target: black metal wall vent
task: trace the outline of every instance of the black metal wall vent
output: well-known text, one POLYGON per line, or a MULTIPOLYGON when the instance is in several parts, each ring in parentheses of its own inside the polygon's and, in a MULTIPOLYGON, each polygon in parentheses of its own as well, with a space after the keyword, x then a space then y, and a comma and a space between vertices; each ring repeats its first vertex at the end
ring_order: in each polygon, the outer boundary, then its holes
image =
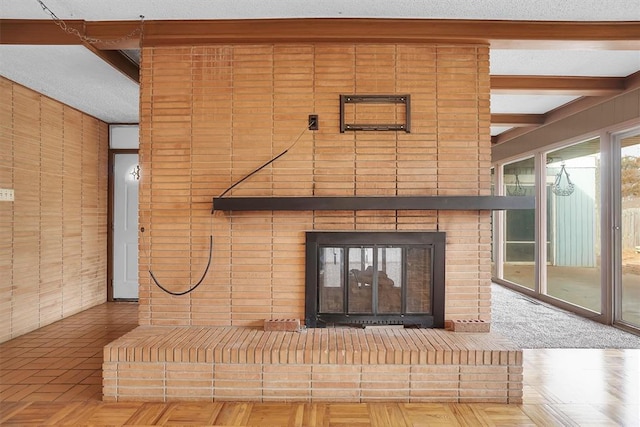
POLYGON ((340 132, 343 133, 348 130, 351 131, 404 131, 410 134, 410 118, 411 114, 410 101, 410 95, 340 95, 340 132), (359 103, 376 104, 404 104, 405 108, 405 123, 387 123, 377 124, 373 123, 369 124, 351 124, 345 123, 345 104, 355 104, 359 103))

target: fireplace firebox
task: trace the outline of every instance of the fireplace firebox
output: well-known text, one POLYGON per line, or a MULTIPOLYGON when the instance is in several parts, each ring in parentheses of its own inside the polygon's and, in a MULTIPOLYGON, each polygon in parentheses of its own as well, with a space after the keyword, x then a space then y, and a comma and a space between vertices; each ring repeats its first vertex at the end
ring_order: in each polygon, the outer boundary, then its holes
POLYGON ((361 326, 372 325, 399 325, 429 328, 444 328, 445 232, 306 232, 306 279, 305 324, 309 328, 343 325, 361 326))

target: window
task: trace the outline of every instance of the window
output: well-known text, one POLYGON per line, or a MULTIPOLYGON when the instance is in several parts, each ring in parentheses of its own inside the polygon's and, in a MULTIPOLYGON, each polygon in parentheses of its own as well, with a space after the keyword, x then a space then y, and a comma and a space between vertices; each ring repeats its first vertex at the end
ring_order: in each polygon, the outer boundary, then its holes
MULTIPOLYGON (((503 266, 503 279, 534 290, 535 286, 535 209, 526 210, 506 210, 504 216, 503 251, 504 255, 503 266)), ((535 196, 535 171, 534 158, 530 157, 504 166, 504 195, 511 196, 535 196)))
POLYGON ((584 142, 566 147, 547 153, 546 157, 547 221, 547 238, 548 242, 546 273, 547 294, 554 297, 581 307, 597 312, 601 311, 601 266, 600 223, 601 218, 600 199, 600 138, 595 138, 584 142))

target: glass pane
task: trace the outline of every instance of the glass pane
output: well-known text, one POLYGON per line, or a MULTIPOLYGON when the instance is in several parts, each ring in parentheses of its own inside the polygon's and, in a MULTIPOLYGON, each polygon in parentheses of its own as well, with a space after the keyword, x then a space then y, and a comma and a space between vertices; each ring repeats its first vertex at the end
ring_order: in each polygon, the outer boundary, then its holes
POLYGON ((401 301, 402 299, 402 249, 397 247, 390 247, 386 248, 378 248, 378 257, 377 261, 378 267, 378 313, 401 313, 402 307, 401 301))
MULTIPOLYGON (((497 269, 495 261, 496 256, 495 251, 494 240, 495 232, 494 228, 495 224, 494 214, 492 212, 491 219, 491 230, 492 234, 491 239, 491 273, 492 277, 497 277, 497 269)), ((491 168, 491 195, 496 195, 496 179, 495 168, 491 168)))
POLYGON ((319 251, 319 312, 324 313, 344 313, 344 308, 344 248, 321 247, 319 251))
POLYGON ((349 272, 348 289, 349 293, 348 298, 348 313, 372 313, 372 294, 373 272, 373 247, 364 247, 362 248, 348 248, 348 268, 349 272))
POLYGON ((546 268, 547 286, 547 294, 576 305, 601 312, 600 239, 600 206, 599 202, 600 188, 600 144, 599 137, 591 140, 554 151, 547 154, 546 180, 548 195, 547 223, 548 237, 548 260, 546 268))
MULTIPOLYGON (((504 249, 503 274, 503 279, 513 282, 531 289, 535 289, 535 209, 527 210, 505 210, 504 249)), ((513 163, 504 166, 504 194, 508 196, 535 196, 535 166, 533 157, 513 163)))
POLYGON ((621 180, 622 220, 621 224, 622 250, 621 319, 640 328, 640 134, 621 140, 621 180))
POLYGON ((430 280, 432 275, 431 270, 431 248, 410 248, 406 249, 407 293, 406 313, 431 313, 431 296, 430 292, 431 288, 430 280))

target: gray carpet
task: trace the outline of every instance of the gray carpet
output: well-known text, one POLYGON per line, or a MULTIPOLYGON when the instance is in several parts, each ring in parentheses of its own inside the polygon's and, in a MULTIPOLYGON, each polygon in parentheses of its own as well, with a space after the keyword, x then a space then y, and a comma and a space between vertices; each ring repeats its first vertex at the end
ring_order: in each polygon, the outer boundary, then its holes
POLYGON ((601 324, 528 297, 496 284, 492 284, 492 315, 491 330, 506 337, 522 348, 631 348, 636 349, 640 348, 640 337, 613 327, 601 324))

